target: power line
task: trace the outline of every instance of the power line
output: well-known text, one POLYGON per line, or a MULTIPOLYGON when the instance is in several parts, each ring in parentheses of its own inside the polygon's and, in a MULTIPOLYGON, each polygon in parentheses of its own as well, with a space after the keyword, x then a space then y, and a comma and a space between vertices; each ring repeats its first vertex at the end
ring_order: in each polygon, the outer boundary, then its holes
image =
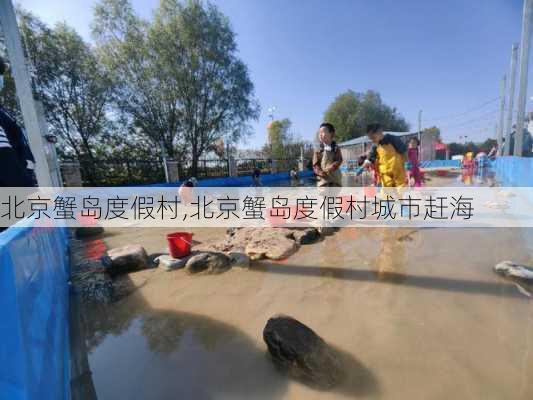
POLYGON ((486 119, 487 120, 491 118, 486 118, 492 116, 494 119, 493 115, 494 115, 500 112, 501 111, 497 109, 486 113, 474 118, 467 121, 462 122, 449 125, 444 125, 438 128, 448 128, 446 129, 460 127, 468 125, 471 123, 486 119))
POLYGON ((475 111, 479 110, 490 104, 500 100, 500 96, 497 97, 489 100, 479 105, 469 109, 466 111, 460 113, 456 113, 438 117, 434 118, 427 119, 431 122, 438 121, 446 119, 451 119, 463 116, 475 111))

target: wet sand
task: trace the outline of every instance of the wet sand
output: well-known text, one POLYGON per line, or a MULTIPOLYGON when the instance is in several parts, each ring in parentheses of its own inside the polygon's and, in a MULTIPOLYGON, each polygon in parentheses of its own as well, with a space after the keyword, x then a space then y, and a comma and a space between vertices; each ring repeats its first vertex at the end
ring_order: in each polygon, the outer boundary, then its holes
MULTIPOLYGON (((388 399, 533 399, 533 311, 531 301, 510 282, 494 274, 491 268, 498 262, 508 259, 528 264, 533 262, 532 230, 511 229, 412 229, 346 228, 316 244, 302 247, 297 254, 282 262, 257 262, 249 271, 238 269, 216 276, 189 276, 183 271, 166 272, 154 270, 130 274, 133 281, 138 275, 147 280, 134 294, 112 305, 95 308, 85 315, 89 349, 89 363, 98 399, 344 399, 349 398, 388 399), (269 317, 280 313, 290 315, 308 325, 339 351, 347 371, 347 380, 333 391, 320 391, 286 378, 275 369, 267 356, 261 333, 269 317)), ((111 247, 140 242, 151 254, 165 250, 164 229, 130 229, 107 232, 101 245, 111 247)), ((225 234, 221 229, 194 230, 196 240, 201 242, 225 234)))

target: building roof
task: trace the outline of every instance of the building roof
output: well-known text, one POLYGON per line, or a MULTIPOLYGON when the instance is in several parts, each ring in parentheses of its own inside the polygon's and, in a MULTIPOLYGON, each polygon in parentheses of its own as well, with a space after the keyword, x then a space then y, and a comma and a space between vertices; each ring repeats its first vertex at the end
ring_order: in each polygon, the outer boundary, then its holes
MULTIPOLYGON (((339 147, 343 147, 347 146, 360 144, 370 142, 370 141, 366 135, 360 137, 343 142, 338 144, 339 147)), ((394 132, 386 131, 383 133, 398 136, 405 136, 417 134, 419 132, 394 132)))

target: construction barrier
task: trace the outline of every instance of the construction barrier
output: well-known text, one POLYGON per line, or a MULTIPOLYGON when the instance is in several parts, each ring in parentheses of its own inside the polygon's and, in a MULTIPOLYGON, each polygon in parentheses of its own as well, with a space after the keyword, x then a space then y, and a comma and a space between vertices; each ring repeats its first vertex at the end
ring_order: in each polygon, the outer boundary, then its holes
POLYGON ((0 233, 0 307, 2 318, 0 325, 0 398, 12 400, 54 400, 70 398, 69 345, 69 290, 68 285, 69 271, 68 232, 66 228, 18 227, 16 225, 0 233))

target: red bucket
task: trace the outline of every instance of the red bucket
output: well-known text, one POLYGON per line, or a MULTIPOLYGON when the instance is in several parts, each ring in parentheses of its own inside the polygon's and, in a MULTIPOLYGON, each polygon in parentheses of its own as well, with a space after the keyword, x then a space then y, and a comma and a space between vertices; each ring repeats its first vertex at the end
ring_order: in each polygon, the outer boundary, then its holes
POLYGON ((169 252, 172 258, 180 258, 189 255, 191 251, 192 239, 193 234, 185 232, 176 232, 167 235, 167 239, 169 252))

